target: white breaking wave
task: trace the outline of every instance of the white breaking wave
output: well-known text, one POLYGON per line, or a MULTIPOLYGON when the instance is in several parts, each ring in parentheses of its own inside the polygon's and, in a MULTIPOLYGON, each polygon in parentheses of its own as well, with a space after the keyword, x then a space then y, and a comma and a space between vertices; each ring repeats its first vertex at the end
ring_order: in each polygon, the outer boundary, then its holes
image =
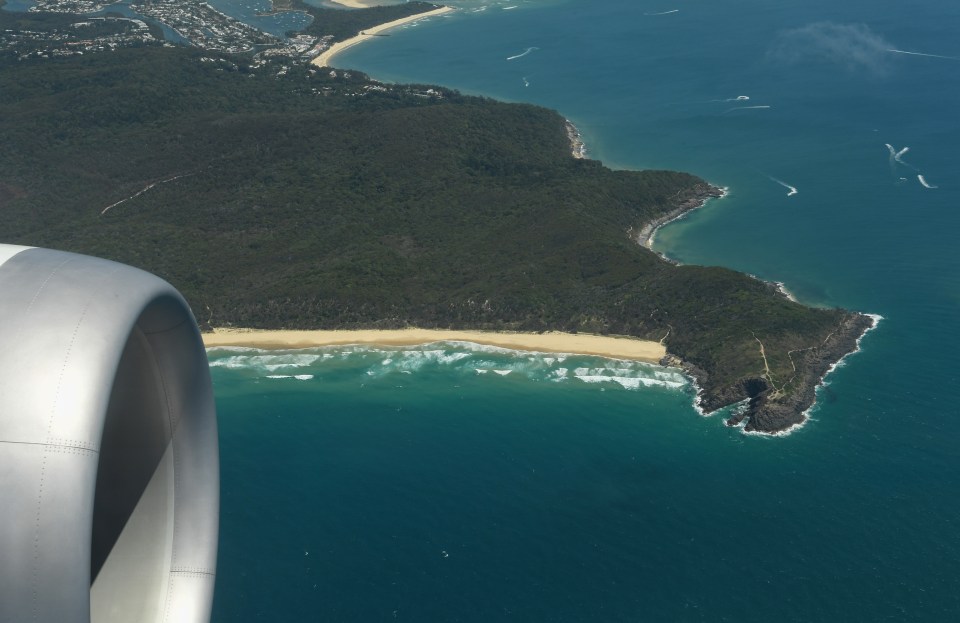
POLYGON ((529 47, 523 52, 519 54, 512 56, 506 58, 507 61, 518 59, 524 57, 528 55, 534 51, 540 49, 536 47, 529 47))
POLYGON ((320 354, 286 353, 280 354, 237 355, 210 361, 210 367, 221 367, 232 369, 253 368, 272 372, 278 370, 292 368, 308 367, 321 358, 320 354))
POLYGON ((468 352, 450 352, 440 349, 432 349, 430 350, 401 350, 396 353, 396 360, 387 359, 390 363, 384 364, 383 368, 394 369, 409 372, 418 371, 427 364, 444 365, 449 365, 472 356, 468 352))
POLYGON ((672 9, 674 10, 661 11, 663 12, 644 13, 645 16, 659 16, 663 15, 672 14, 679 12, 679 9, 672 9))
POLYGON ((921 185, 928 189, 937 189, 938 187, 939 186, 929 184, 926 180, 922 174, 918 174, 917 177, 921 185))
POLYGON ((810 418, 804 416, 803 420, 790 426, 785 429, 771 433, 755 431, 749 431, 745 430, 746 420, 737 425, 743 435, 752 436, 763 438, 786 437, 804 427, 810 418))
POLYGON ((627 389, 639 389, 641 386, 646 387, 651 387, 658 386, 670 388, 680 388, 686 385, 686 383, 677 383, 656 379, 641 377, 625 377, 601 375, 576 375, 575 379, 588 383, 606 383, 610 382, 618 384, 627 389))
POLYGON ((664 369, 658 369, 651 367, 647 370, 642 370, 635 368, 587 368, 583 367, 575 369, 572 378, 587 383, 616 383, 627 389, 637 389, 641 387, 652 387, 657 386, 678 389, 689 385, 688 379, 681 374, 664 369))
POLYGON ((533 353, 465 342, 451 343, 447 342, 417 347, 334 346, 293 351, 274 352, 253 350, 210 353, 210 366, 225 371, 247 371, 271 380, 312 380, 320 373, 357 375, 368 381, 372 379, 388 379, 392 375, 426 372, 440 368, 465 375, 516 376, 534 381, 550 381, 555 382, 578 381, 585 383, 616 385, 628 391, 651 387, 688 391, 692 381, 679 369, 662 367, 651 363, 611 359, 596 356, 549 353, 533 353), (579 366, 570 365, 575 360, 579 366))

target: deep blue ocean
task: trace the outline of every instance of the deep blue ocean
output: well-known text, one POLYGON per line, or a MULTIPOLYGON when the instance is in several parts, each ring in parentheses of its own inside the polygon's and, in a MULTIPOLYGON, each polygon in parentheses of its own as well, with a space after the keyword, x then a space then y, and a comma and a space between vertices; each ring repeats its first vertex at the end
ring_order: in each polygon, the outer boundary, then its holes
POLYGON ((337 348, 293 352, 211 351, 219 413, 223 486, 221 542, 214 620, 220 623, 251 621, 572 621, 960 621, 960 414, 957 409, 960 290, 960 4, 952 0, 805 0, 513 0, 453 2, 462 9, 354 48, 335 61, 383 80, 441 84, 467 92, 555 108, 579 126, 591 157, 617 168, 684 169, 730 189, 730 195, 661 230, 656 248, 681 262, 728 266, 785 284, 802 302, 880 313, 885 320, 829 378, 806 426, 783 439, 748 436, 692 409, 692 388, 676 373, 655 367, 588 357, 556 357, 448 344, 400 350, 337 348))

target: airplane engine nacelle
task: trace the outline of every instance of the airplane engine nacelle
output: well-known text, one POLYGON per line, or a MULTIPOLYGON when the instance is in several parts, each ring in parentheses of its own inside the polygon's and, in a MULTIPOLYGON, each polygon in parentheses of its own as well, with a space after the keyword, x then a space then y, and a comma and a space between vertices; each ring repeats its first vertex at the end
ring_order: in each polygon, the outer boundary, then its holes
POLYGON ((219 466, 216 418, 208 363, 195 319, 181 295, 166 282, 146 272, 106 260, 50 250, 0 245, 0 622, 112 623, 209 622, 215 578, 219 505, 219 466))

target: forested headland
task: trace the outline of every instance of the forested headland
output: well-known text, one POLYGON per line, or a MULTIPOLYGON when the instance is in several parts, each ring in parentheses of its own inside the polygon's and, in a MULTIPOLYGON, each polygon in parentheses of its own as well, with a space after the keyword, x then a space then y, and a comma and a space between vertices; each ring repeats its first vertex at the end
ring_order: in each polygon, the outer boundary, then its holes
POLYGON ((695 205, 715 190, 692 174, 664 171, 613 171, 596 161, 572 158, 563 116, 538 106, 502 103, 433 86, 380 84, 357 72, 327 71, 277 60, 254 64, 247 58, 157 46, 63 59, 0 62, 0 241, 88 253, 141 267, 167 279, 186 296, 202 326, 277 328, 461 328, 526 331, 558 330, 623 335, 664 341, 670 353, 699 379, 704 407, 712 409, 753 397, 747 428, 774 432, 800 420, 825 369, 847 352, 869 324, 869 318, 842 310, 808 308, 785 298, 771 285, 722 267, 675 266, 634 242, 628 233, 682 205, 695 205))

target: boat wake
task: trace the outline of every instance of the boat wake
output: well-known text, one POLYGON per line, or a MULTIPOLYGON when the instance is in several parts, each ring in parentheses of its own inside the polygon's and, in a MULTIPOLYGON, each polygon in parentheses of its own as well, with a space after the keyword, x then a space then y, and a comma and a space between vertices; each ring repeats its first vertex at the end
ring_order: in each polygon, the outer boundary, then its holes
POLYGON ((885 145, 889 152, 889 159, 892 172, 896 172, 896 165, 901 164, 918 172, 917 168, 902 159, 903 157, 910 149, 909 147, 904 147, 897 151, 891 144, 887 143, 885 145))
POLYGON ((903 183, 907 179, 899 175, 897 165, 902 165, 910 169, 916 173, 918 181, 924 188, 931 189, 936 189, 939 187, 929 183, 921 172, 919 168, 904 160, 903 157, 910 149, 908 146, 898 150, 890 144, 886 143, 889 154, 889 162, 891 173, 897 180, 898 184, 903 183))
POLYGON ((937 189, 939 186, 929 184, 926 180, 922 174, 918 174, 917 177, 921 185, 928 189, 937 189))
POLYGON ((721 99, 717 99, 707 100, 710 102, 742 102, 750 100, 750 96, 744 95, 738 95, 740 96, 721 99))
POLYGON ((660 12, 644 13, 644 16, 658 16, 672 14, 679 12, 679 9, 674 9, 672 10, 664 11, 660 12))
POLYGON ((960 61, 960 57, 942 55, 918 52, 901 50, 897 49, 888 49, 887 51, 891 53, 895 53, 907 55, 925 57, 943 59, 947 60, 960 61))
POLYGON ((771 176, 768 176, 769 179, 784 187, 784 188, 788 189, 787 197, 789 197, 798 194, 798 190, 795 186, 790 185, 783 181, 771 176))
POLYGON ((741 110, 764 109, 769 109, 773 107, 769 105, 755 105, 753 106, 747 106, 733 107, 726 110, 723 114, 726 114, 735 111, 741 110))
POLYGON ((536 47, 528 47, 525 51, 519 54, 512 56, 506 58, 507 61, 518 59, 528 55, 534 51, 540 49, 536 47))

